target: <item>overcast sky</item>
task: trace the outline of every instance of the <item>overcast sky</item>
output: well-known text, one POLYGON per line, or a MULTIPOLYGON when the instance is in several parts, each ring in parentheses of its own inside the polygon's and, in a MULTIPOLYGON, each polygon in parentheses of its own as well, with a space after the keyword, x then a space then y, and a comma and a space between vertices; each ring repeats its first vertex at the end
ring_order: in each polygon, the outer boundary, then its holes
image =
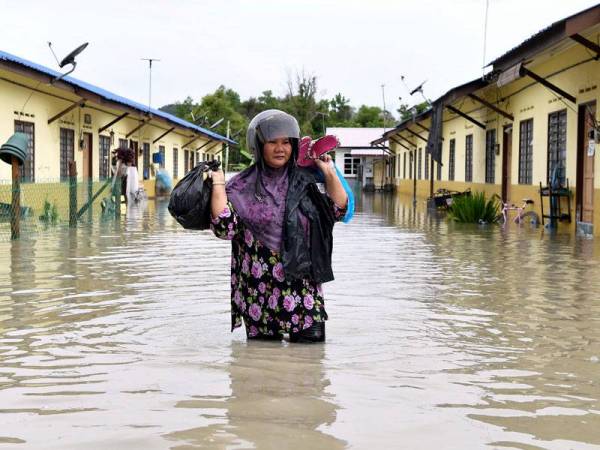
MULTIPOLYGON (((426 79, 425 94, 434 99, 450 88, 479 76, 483 64, 485 0, 420 1, 406 0, 278 0, 166 1, 150 0, 54 1, 2 0, 0 15, 0 49, 53 68, 57 66, 47 45, 50 40, 60 59, 82 42, 90 42, 89 46, 78 58, 78 66, 73 76, 143 103, 148 103, 148 66, 141 58, 158 58, 153 73, 152 106, 156 107, 190 96, 197 100, 222 84, 239 92, 243 99, 271 89, 277 96, 284 93, 288 74, 304 69, 318 77, 319 96, 329 98, 341 91, 354 104, 383 105, 381 84, 385 84, 386 109, 395 111, 400 101, 411 104, 422 99, 411 98, 401 80, 403 74, 410 89, 426 79)), ((598 3, 590 0, 489 0, 486 63, 553 22, 598 3)))

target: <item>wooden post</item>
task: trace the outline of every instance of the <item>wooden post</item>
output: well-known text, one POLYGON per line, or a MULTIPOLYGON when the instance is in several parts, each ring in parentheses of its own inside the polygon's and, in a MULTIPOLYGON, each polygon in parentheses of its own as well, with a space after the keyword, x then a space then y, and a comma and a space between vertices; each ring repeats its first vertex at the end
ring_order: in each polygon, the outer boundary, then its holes
POLYGON ((116 181, 113 188, 113 195, 115 202, 115 217, 118 218, 120 217, 121 209, 121 191, 122 177, 117 175, 116 180, 116 181))
POLYGON ((77 224, 77 174, 76 165, 75 161, 69 161, 68 172, 69 170, 69 226, 74 228, 77 224))
POLYGON ((87 201, 89 205, 88 210, 88 217, 89 221, 92 221, 92 207, 93 199, 92 201, 93 195, 93 180, 91 176, 88 178, 87 195, 87 201))
POLYGON ((440 164, 433 160, 432 155, 428 155, 430 156, 430 198, 433 198, 434 192, 434 163, 440 164))
POLYGON ((417 192, 417 149, 415 148, 413 152, 414 154, 414 159, 413 166, 414 164, 413 175, 413 207, 417 205, 417 198, 416 200, 417 192))
POLYGON ((12 156, 11 160, 12 168, 12 191, 11 214, 11 239, 18 239, 20 236, 20 223, 21 215, 20 194, 21 196, 20 183, 19 162, 18 157, 12 156))

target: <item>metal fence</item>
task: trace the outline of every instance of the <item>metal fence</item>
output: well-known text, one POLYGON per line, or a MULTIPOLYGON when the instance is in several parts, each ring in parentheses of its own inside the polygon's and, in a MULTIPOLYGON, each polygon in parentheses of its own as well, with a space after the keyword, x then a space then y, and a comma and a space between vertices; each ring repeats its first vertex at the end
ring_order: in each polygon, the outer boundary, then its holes
POLYGON ((116 198, 121 200, 121 179, 116 179, 113 187, 112 179, 96 181, 71 177, 64 180, 45 180, 32 183, 23 182, 19 183, 0 182, 0 241, 22 238, 30 234, 47 231, 55 227, 66 226, 76 227, 78 223, 91 220, 99 214, 104 217, 113 218, 119 216, 121 208, 117 206, 116 198))

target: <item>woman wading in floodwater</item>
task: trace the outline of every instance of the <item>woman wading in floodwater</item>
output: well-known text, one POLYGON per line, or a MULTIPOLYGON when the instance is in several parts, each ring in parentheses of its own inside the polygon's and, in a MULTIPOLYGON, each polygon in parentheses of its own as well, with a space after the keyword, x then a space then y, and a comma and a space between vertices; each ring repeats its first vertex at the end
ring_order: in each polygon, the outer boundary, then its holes
POLYGON ((212 229, 217 237, 232 240, 231 279, 232 330, 244 322, 248 339, 282 339, 284 333, 289 333, 291 342, 321 342, 325 340, 325 322, 327 318, 321 284, 334 279, 331 267, 332 231, 334 222, 342 219, 345 214, 348 198, 328 155, 315 162, 324 177, 326 193, 320 193, 313 172, 297 166, 299 139, 299 127, 295 118, 279 110, 268 110, 259 114, 250 122, 247 134, 247 145, 254 155, 255 163, 225 184, 224 175, 220 170, 212 173, 213 187, 211 196, 212 229))

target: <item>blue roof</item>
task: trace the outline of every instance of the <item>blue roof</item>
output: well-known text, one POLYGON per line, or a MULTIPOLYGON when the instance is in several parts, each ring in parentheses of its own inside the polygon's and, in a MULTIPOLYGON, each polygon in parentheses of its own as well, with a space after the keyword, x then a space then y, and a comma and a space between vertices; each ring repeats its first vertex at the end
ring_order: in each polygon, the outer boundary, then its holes
MULTIPOLYGON (((86 90, 98 95, 111 102, 122 104, 144 113, 148 113, 154 116, 160 117, 174 124, 200 133, 213 139, 236 144, 236 142, 232 140, 173 115, 157 109, 152 108, 113 93, 72 77, 66 75, 61 81, 86 90)), ((0 50, 0 61, 7 61, 18 64, 25 67, 52 77, 57 77, 62 74, 57 71, 0 50)))

